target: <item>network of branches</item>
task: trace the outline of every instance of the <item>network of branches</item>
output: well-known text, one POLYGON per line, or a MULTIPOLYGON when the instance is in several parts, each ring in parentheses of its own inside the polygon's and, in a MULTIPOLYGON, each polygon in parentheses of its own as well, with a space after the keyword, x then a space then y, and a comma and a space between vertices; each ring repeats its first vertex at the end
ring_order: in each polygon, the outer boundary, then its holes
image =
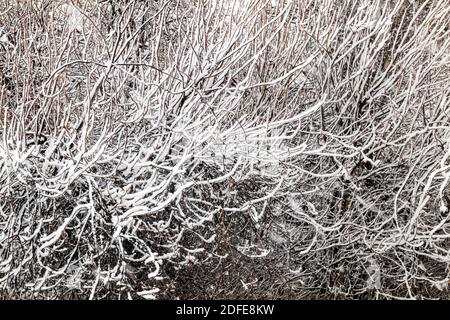
POLYGON ((48 299, 272 298, 301 299, 449 298, 450 256, 450 32, 450 8, 448 0, 157 0, 0 0, 0 296, 9 298, 48 299))

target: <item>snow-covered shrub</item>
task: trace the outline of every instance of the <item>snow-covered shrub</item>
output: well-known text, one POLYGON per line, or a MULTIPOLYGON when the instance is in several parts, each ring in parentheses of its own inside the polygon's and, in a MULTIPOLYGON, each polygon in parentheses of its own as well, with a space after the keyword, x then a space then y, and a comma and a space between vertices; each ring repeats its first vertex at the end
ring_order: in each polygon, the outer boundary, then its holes
POLYGON ((0 1, 0 288, 11 297, 40 298, 222 298, 337 297, 341 298, 444 297, 449 270, 448 210, 449 150, 449 12, 446 1, 284 1, 139 1, 0 1))

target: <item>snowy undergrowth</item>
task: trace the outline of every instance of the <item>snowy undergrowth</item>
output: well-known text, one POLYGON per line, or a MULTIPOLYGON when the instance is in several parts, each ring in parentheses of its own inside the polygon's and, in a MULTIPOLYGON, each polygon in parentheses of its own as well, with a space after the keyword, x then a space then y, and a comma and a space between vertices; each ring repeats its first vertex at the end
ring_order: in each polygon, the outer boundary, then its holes
POLYGON ((148 2, 136 0, 105 2, 75 1, 71 3, 18 1, 0 4, 0 107, 0 288, 11 297, 44 298, 233 298, 328 297, 339 298, 446 297, 449 260, 448 184, 449 176, 448 116, 449 8, 444 1, 400 2, 394 5, 384 1, 346 1, 332 4, 328 1, 193 1, 148 2), (71 11, 81 23, 66 18, 71 11))

